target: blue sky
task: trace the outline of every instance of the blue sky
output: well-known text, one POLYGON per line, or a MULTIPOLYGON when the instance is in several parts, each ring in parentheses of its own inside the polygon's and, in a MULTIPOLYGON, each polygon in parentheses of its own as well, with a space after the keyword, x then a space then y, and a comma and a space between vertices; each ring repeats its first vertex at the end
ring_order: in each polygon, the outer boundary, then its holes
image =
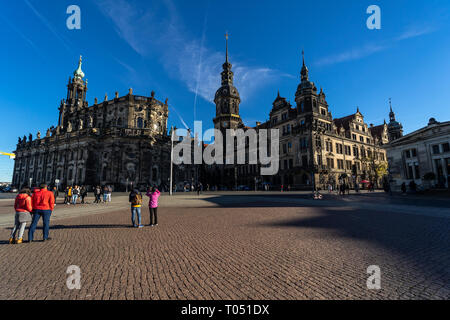
MULTIPOLYGON (((158 99, 169 98, 170 112, 169 123, 183 128, 183 121, 190 127, 195 119, 204 121, 204 128, 211 124, 216 111, 211 99, 220 84, 221 65, 224 61, 225 31, 230 33, 229 47, 236 85, 241 94, 240 113, 246 124, 254 125, 255 121, 265 121, 278 91, 293 104, 301 65, 301 52, 304 48, 311 80, 324 89, 333 117, 339 117, 354 113, 358 105, 368 123, 378 124, 388 117, 390 96, 398 119, 402 122, 406 133, 426 125, 429 118, 434 117, 439 121, 449 120, 450 80, 450 1, 362 1, 301 1, 240 0, 218 1, 197 0, 193 1, 162 0, 158 1, 89 0, 18 0, 5 2, 0 13, 0 33, 4 46, 0 53, 1 69, 0 86, 1 130, 0 151, 10 152, 15 149, 18 136, 45 132, 48 127, 57 124, 59 101, 65 97, 68 78, 76 68, 79 54, 83 56, 83 70, 88 80, 88 99, 91 105, 95 96, 102 100, 106 92, 112 98, 115 91, 124 96, 131 86, 137 95, 149 95, 153 89, 158 99), (66 26, 66 8, 73 3, 81 7, 81 30, 69 30, 66 26), (381 30, 368 30, 366 8, 373 3, 381 7, 381 30)), ((0 181, 10 181, 14 162, 3 155, 0 159, 0 181)))

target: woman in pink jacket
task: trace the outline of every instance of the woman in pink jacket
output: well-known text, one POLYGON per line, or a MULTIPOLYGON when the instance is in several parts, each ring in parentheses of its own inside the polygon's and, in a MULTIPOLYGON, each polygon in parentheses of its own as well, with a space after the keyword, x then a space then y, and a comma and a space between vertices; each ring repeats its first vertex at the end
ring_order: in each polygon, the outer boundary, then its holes
POLYGON ((158 199, 160 195, 160 191, 154 187, 152 187, 151 192, 149 189, 146 194, 150 199, 149 203, 150 217, 150 226, 154 226, 158 225, 157 220, 158 199))

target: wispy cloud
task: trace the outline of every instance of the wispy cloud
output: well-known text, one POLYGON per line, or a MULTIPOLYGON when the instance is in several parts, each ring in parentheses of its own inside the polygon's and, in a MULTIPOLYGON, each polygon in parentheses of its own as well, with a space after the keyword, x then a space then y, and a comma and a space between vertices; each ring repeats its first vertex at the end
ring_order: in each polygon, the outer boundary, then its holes
POLYGON ((314 64, 318 66, 329 65, 343 62, 347 61, 356 60, 368 56, 377 52, 382 51, 389 47, 385 45, 374 45, 370 44, 359 48, 354 48, 350 50, 337 54, 328 56, 317 61, 314 64))
POLYGON ((399 41, 413 38, 428 34, 437 31, 438 28, 434 26, 420 26, 422 27, 416 26, 412 26, 406 30, 395 39, 399 41))
MULTIPOLYGON (((155 55, 159 56, 165 69, 173 76, 182 80, 190 91, 208 101, 213 102, 215 92, 220 84, 220 77, 221 67, 225 59, 224 52, 219 52, 207 47, 203 35, 200 39, 188 37, 174 4, 169 0, 149 5, 145 9, 138 6, 133 2, 121 0, 117 1, 105 0, 99 2, 99 9, 112 20, 119 36, 127 42, 133 50, 142 56, 146 57, 155 55)), ((242 100, 246 99, 257 90, 265 85, 282 77, 289 76, 271 68, 250 66, 241 61, 234 61, 235 83, 240 92, 242 100)))
POLYGON ((47 28, 61 43, 70 53, 74 53, 71 47, 70 42, 57 32, 53 26, 51 24, 28 0, 24 0, 27 5, 33 12, 38 18, 47 28))
POLYGON ((362 46, 353 48, 349 50, 340 53, 327 56, 318 60, 314 62, 314 65, 319 66, 330 65, 343 62, 357 60, 388 49, 397 42, 417 37, 431 33, 437 30, 437 28, 433 26, 424 26, 420 27, 414 26, 409 28, 394 38, 390 40, 378 43, 366 44, 362 46))

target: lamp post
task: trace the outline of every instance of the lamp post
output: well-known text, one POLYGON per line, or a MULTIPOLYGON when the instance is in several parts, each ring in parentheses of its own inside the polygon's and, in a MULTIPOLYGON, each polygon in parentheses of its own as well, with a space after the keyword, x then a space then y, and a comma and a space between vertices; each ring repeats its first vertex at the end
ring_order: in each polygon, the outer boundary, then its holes
POLYGON ((173 193, 173 186, 172 188, 173 180, 173 126, 171 126, 171 147, 170 164, 170 173, 169 194, 172 195, 173 193))

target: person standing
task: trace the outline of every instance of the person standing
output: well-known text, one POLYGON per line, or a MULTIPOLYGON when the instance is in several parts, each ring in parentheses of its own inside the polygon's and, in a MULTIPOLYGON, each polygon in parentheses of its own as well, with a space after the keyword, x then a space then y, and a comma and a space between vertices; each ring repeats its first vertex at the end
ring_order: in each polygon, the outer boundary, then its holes
POLYGON ((139 190, 135 189, 130 192, 129 197, 129 201, 131 204, 131 218, 133 227, 142 228, 143 226, 141 223, 141 209, 143 201, 141 192, 139 190), (136 214, 138 219, 138 223, 136 225, 136 219, 135 221, 136 214))
POLYGON ((101 190, 99 186, 96 186, 93 191, 94 195, 95 198, 94 203, 99 203, 100 201, 101 190))
POLYGON ((108 195, 107 197, 108 189, 106 185, 102 188, 103 198, 103 202, 106 203, 107 201, 107 199, 108 195))
POLYGON ((50 240, 49 235, 49 231, 50 219, 54 206, 55 201, 54 196, 52 192, 47 190, 47 184, 41 184, 39 189, 35 189, 35 191, 32 196, 32 203, 33 211, 32 222, 30 226, 28 236, 29 242, 32 242, 34 238, 34 233, 36 229, 38 223, 41 217, 43 218, 43 241, 50 240))
POLYGON ((107 186, 107 201, 110 202, 111 202, 112 188, 111 186, 107 186))
POLYGON ((406 185, 404 181, 401 186, 402 195, 403 194, 407 193, 406 192, 406 185))
POLYGON ((87 188, 83 185, 80 190, 81 202, 83 204, 85 204, 85 199, 87 195, 87 188))
POLYGON ((153 187, 152 189, 147 191, 146 195, 150 198, 149 204, 150 218, 150 226, 154 226, 158 225, 157 221, 157 217, 158 199, 160 195, 160 191, 157 188, 153 187))
POLYGON ((53 193, 55 198, 55 202, 59 195, 59 191, 57 187, 55 187, 57 186, 53 187, 53 193))
POLYGON ((14 226, 11 233, 9 241, 10 244, 16 243, 17 244, 21 244, 23 241, 23 236, 27 222, 30 222, 32 219, 31 215, 32 209, 32 205, 31 190, 27 188, 23 188, 16 197, 14 205, 15 212, 15 221, 14 226), (17 241, 15 237, 17 232, 17 231, 19 231, 17 241))
POLYGON ((76 205, 76 203, 80 193, 80 190, 78 186, 76 184, 75 186, 72 190, 72 204, 75 205, 76 205))
POLYGON ((68 185, 65 189, 65 193, 64 204, 68 204, 70 203, 70 199, 71 197, 69 195, 69 191, 70 187, 68 185))

